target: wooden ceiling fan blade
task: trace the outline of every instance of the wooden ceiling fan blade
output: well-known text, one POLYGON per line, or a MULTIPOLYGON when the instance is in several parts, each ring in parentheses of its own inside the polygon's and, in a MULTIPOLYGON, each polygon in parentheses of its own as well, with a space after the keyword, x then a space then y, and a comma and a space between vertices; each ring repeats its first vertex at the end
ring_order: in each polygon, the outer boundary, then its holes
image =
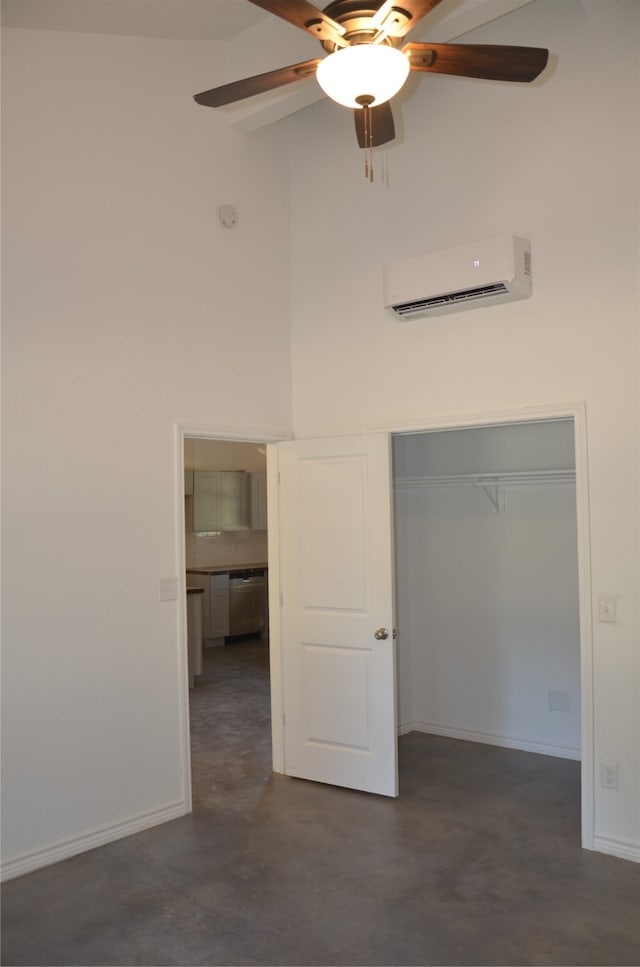
POLYGON ((410 57, 411 70, 415 71, 439 73, 502 81, 531 82, 544 70, 548 60, 549 50, 541 48, 493 45, 436 44, 420 43, 407 43, 402 51, 410 57))
POLYGON ((365 135, 364 109, 357 109, 353 110, 357 139, 360 148, 377 147, 390 141, 395 138, 395 128, 390 102, 385 102, 379 105, 369 108, 371 128, 371 139, 369 144, 365 135))
POLYGON ((253 4, 310 33, 319 40, 330 40, 337 41, 345 34, 345 28, 328 16, 322 11, 306 0, 250 0, 253 4))
POLYGON ((220 107, 258 94, 263 93, 314 75, 321 59, 313 59, 229 83, 201 93, 194 95, 194 99, 198 104, 211 107, 220 107))

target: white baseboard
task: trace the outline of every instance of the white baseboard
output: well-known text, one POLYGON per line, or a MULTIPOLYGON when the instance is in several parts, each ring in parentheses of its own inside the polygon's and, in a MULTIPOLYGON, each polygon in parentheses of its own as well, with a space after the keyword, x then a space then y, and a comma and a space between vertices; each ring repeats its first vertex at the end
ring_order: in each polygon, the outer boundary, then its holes
POLYGON ((22 855, 2 863, 0 879, 6 881, 74 856, 81 853, 185 815, 188 811, 184 801, 179 801, 119 823, 99 828, 83 835, 58 842, 45 848, 22 855))
POLYGON ((624 842, 608 837, 594 836, 593 845, 593 850, 633 862, 640 863, 640 845, 624 842))
POLYGON ((413 722, 402 724, 399 728, 399 734, 405 734, 411 731, 440 735, 461 740, 520 750, 545 755, 580 761, 581 754, 579 749, 528 741, 523 739, 507 737, 490 733, 439 726, 431 723, 413 722))

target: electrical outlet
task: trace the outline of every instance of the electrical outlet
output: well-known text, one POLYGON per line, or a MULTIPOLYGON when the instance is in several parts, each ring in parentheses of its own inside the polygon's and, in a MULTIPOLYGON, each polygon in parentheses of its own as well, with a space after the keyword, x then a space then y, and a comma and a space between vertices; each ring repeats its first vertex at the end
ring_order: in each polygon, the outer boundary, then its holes
POLYGON ((600 770, 601 785, 603 788, 618 789, 618 764, 601 762, 600 770))
POLYGON ((599 595, 598 608, 598 617, 600 622, 616 623, 616 598, 614 594, 610 593, 602 593, 599 595))

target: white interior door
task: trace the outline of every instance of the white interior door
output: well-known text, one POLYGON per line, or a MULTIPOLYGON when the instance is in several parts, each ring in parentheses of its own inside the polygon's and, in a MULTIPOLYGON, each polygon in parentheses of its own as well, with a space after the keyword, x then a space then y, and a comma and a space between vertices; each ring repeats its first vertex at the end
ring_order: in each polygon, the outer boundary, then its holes
POLYGON ((285 772, 289 775, 391 796, 398 795, 395 660, 393 593, 393 554, 390 435, 379 433, 362 436, 288 442, 279 445, 279 490, 281 621, 285 772))

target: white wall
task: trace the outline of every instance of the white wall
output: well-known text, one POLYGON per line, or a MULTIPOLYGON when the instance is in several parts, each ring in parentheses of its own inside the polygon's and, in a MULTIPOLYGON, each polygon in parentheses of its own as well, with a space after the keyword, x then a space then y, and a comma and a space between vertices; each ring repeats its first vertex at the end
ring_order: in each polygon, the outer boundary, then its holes
POLYGON ((288 209, 286 156, 274 131, 250 137, 228 131, 216 113, 197 106, 191 96, 221 79, 221 52, 212 45, 7 29, 3 39, 3 285, 4 361, 3 729, 3 849, 7 876, 185 810, 185 748, 179 701, 183 670, 176 603, 159 601, 159 579, 179 573, 178 501, 182 501, 174 423, 242 430, 257 440, 289 432, 291 426, 287 251, 288 209), (241 214, 238 227, 230 232, 216 222, 217 205, 233 202, 241 214))
POLYGON ((619 790, 595 789, 595 830, 597 847, 640 855, 638 668, 638 4, 582 4, 575 0, 538 0, 464 38, 471 41, 549 46, 553 58, 543 82, 524 86, 428 75, 410 79, 410 90, 395 114, 404 139, 387 151, 388 185, 366 183, 349 113, 326 101, 297 115, 289 124, 292 161, 292 305, 295 432, 299 437, 361 431, 363 426, 454 418, 480 420, 488 414, 581 400, 586 403, 593 596, 607 590, 617 594, 619 621, 614 625, 594 624, 594 707, 595 759, 619 762, 619 790), (531 300, 397 325, 382 310, 382 266, 388 262, 502 231, 526 236, 532 243, 533 293, 531 300))
POLYGON ((512 472, 575 470, 574 424, 572 420, 548 420, 537 422, 517 423, 424 433, 405 433, 394 437, 393 444, 395 477, 402 480, 414 477, 447 476, 457 474, 486 474, 512 472))
POLYGON ((185 468, 189 468, 205 470, 242 470, 250 472, 266 472, 266 451, 263 444, 242 442, 227 440, 215 440, 186 438, 184 442, 184 454, 185 468))
POLYGON ((411 728, 575 758, 580 756, 580 653, 575 508, 575 490, 571 484, 506 487, 504 513, 496 514, 482 489, 451 486, 410 490, 400 505, 408 517, 408 544, 398 552, 407 554, 409 581, 398 602, 398 621, 404 646, 404 615, 410 615, 410 661, 405 689, 410 695, 408 714, 401 726, 405 732, 411 728), (551 709, 549 692, 566 693, 568 708, 560 711, 551 709))

